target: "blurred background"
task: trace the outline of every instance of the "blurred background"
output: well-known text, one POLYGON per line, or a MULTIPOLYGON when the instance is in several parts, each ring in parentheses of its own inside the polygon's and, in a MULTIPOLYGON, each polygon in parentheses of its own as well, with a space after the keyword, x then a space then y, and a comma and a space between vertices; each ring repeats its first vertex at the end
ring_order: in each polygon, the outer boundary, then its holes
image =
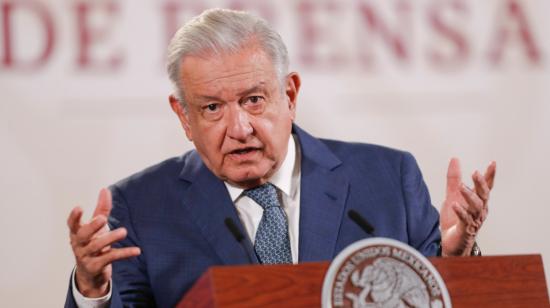
POLYGON ((87 218, 91 215, 99 189, 157 162, 192 149, 166 100, 172 89, 164 70, 164 53, 169 39, 178 26, 208 7, 221 7, 250 10, 266 18, 281 34, 289 49, 292 69, 302 74, 302 88, 299 98, 297 123, 315 136, 380 144, 413 152, 422 169, 435 206, 439 208, 444 196, 447 164, 453 155, 461 159, 465 182, 470 184, 472 171, 485 169, 490 160, 497 160, 497 177, 490 204, 490 214, 478 239, 485 255, 542 253, 548 282, 550 262, 550 196, 548 187, 550 143, 550 37, 550 1, 538 0, 377 0, 320 1, 306 0, 268 1, 239 0, 215 1, 191 0, 160 0, 152 1, 0 0, 0 69, 1 203, 0 296, 3 305, 22 307, 58 307, 63 304, 74 260, 70 249, 66 219, 71 208, 81 204, 87 218))

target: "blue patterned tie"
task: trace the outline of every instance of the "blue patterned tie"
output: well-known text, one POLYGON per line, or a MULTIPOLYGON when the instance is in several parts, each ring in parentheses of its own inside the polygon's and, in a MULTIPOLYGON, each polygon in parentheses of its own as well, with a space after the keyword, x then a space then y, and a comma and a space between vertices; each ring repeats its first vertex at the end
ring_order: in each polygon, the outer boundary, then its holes
POLYGON ((292 263, 292 259, 288 231, 288 225, 286 216, 278 200, 276 188, 271 183, 267 183, 260 186, 243 191, 245 195, 252 199, 264 209, 264 212, 256 233, 254 248, 262 264, 279 264, 292 263))

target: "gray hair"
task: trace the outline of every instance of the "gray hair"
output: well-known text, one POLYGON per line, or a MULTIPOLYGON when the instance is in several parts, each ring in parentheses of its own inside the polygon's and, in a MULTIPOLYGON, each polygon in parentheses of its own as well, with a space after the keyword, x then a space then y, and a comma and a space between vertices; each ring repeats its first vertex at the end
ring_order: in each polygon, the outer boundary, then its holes
POLYGON ((167 60, 167 69, 169 77, 174 86, 175 94, 181 105, 185 108, 184 93, 181 82, 180 69, 181 60, 187 55, 200 56, 207 56, 213 54, 221 54, 236 53, 243 48, 244 44, 252 39, 258 42, 263 50, 270 58, 275 68, 281 85, 288 72, 288 53, 286 47, 278 33, 263 19, 246 12, 223 9, 208 9, 188 22, 178 30, 172 39, 168 47, 167 60))

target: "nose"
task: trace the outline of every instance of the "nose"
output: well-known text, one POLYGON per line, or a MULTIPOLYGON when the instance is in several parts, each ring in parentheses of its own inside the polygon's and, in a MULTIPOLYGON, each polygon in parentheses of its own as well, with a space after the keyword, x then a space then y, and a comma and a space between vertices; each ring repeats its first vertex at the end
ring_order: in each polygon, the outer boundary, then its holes
POLYGON ((240 108, 239 107, 234 108, 230 108, 229 121, 227 129, 227 133, 228 137, 240 141, 245 142, 252 133, 253 129, 250 122, 248 113, 240 108))

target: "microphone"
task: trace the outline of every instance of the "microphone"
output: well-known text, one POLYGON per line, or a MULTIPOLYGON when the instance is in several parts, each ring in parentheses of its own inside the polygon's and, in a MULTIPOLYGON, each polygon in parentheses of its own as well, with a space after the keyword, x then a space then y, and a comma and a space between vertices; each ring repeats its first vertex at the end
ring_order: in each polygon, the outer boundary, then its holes
POLYGON ((371 235, 374 235, 374 231, 375 231, 374 227, 356 211, 352 209, 348 211, 348 217, 353 221, 363 230, 367 233, 371 235))
POLYGON ((249 262, 249 264, 254 264, 245 243, 245 237, 243 234, 234 222, 232 218, 228 217, 226 218, 225 218, 224 222, 227 228, 233 236, 235 239, 241 246, 245 253, 249 262))

